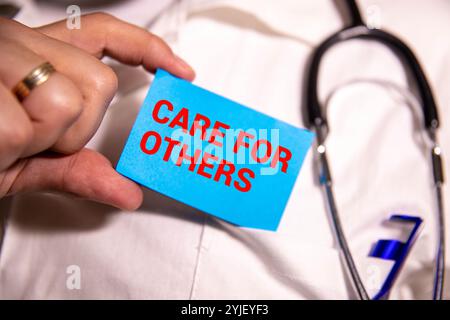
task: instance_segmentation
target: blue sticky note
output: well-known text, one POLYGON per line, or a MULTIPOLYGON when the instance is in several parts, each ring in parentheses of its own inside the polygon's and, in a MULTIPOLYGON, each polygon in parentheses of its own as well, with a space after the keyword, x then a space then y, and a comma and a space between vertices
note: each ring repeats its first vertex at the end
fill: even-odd
POLYGON ((158 70, 127 141, 117 166, 117 172, 151 189, 212 215, 239 226, 269 230, 276 230, 306 154, 313 140, 313 134, 307 130, 298 128, 249 108, 175 77, 162 70, 158 70))

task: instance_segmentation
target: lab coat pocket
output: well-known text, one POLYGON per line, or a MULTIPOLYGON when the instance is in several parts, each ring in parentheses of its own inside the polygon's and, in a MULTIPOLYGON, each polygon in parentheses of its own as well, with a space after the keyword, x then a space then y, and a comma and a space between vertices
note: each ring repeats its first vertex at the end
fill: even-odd
POLYGON ((208 218, 203 233, 191 296, 194 299, 343 299, 348 298, 346 285, 338 251, 325 245, 303 244, 295 239, 284 234, 236 227, 213 218, 208 218))

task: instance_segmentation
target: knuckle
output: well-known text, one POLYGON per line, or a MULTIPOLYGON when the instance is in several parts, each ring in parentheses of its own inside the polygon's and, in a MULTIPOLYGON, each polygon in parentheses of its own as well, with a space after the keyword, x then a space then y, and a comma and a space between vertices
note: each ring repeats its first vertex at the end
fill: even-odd
POLYGON ((112 68, 100 62, 98 69, 93 78, 93 86, 96 90, 98 92, 109 97, 110 96, 114 95, 117 90, 118 86, 118 78, 116 74, 112 68))
POLYGON ((59 123, 65 125, 74 121, 79 117, 82 111, 82 98, 81 94, 76 86, 68 79, 63 76, 61 76, 57 83, 57 90, 52 90, 52 92, 48 97, 47 103, 50 105, 52 110, 54 110, 54 116, 59 123))

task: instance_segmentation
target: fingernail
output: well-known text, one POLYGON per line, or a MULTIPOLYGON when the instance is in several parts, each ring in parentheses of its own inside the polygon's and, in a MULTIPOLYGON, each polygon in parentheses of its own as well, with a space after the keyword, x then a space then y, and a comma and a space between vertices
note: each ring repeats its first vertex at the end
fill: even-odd
POLYGON ((195 74, 194 70, 193 69, 187 62, 177 55, 175 53, 175 58, 178 64, 184 69, 195 74))

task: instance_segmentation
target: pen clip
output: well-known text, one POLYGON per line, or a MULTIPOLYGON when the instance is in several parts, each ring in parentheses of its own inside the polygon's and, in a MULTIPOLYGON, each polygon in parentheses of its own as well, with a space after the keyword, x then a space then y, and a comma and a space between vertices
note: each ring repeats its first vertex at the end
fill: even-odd
POLYGON ((397 277, 401 270, 408 255, 418 236, 421 224, 424 222, 420 217, 405 215, 392 215, 388 220, 403 223, 412 223, 414 225, 406 242, 402 242, 398 240, 390 239, 379 239, 368 256, 387 260, 393 260, 395 262, 378 293, 371 299, 376 300, 380 300, 387 299, 397 277))

